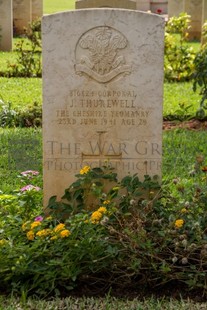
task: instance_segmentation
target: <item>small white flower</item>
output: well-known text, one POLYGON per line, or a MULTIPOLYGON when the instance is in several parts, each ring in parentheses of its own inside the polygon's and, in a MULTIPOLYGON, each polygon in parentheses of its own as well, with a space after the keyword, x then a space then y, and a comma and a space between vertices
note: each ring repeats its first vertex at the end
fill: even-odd
POLYGON ((189 249, 193 250, 194 249, 197 247, 195 243, 192 243, 189 247, 189 249))
POLYGON ((182 239, 182 244, 185 248, 187 245, 187 240, 185 239, 183 241, 182 239))
POLYGON ((175 263, 179 260, 178 259, 175 255, 172 259, 172 262, 175 263))
POLYGON ((135 203, 135 200, 133 199, 130 200, 130 204, 132 207, 135 203))
POLYGON ((105 216, 104 216, 102 220, 100 222, 101 225, 105 225, 109 220, 109 218, 105 216))
POLYGON ((183 266, 184 265, 188 263, 188 258, 187 257, 183 257, 181 263, 182 261, 183 266))
POLYGON ((195 222, 194 225, 194 227, 200 227, 200 223, 199 222, 195 222))
POLYGON ((186 201, 184 205, 186 209, 187 208, 191 206, 190 205, 189 201, 186 201))

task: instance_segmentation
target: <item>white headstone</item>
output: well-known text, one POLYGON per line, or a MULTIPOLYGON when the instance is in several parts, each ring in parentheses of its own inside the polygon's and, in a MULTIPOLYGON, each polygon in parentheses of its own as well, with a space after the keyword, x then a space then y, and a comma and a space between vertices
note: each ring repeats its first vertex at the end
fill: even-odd
POLYGON ((22 34, 24 33, 24 29, 28 27, 29 23, 31 23, 32 19, 32 4, 31 0, 13 0, 13 16, 15 33, 18 34, 22 34))
POLYGON ((32 0, 32 21, 33 21, 37 19, 42 18, 43 14, 43 0, 32 0))
POLYGON ((167 0, 151 0, 150 3, 151 1, 150 9, 151 7, 151 12, 154 13, 163 14, 167 14, 168 10, 168 5, 169 1, 167 0))
POLYGON ((157 15, 132 10, 116 9, 88 9, 60 13, 43 17, 42 29, 43 33, 43 138, 44 160, 44 193, 45 205, 51 196, 56 195, 60 198, 83 166, 87 165, 95 167, 104 165, 106 160, 110 162, 120 178, 137 173, 141 180, 146 175, 158 175, 161 179, 163 76, 164 30, 164 19, 157 15))
POLYGON ((169 0, 168 3, 168 14, 169 18, 174 16, 178 16, 181 12, 184 12, 185 8, 184 9, 184 4, 185 0, 169 0))
POLYGON ((201 39, 202 23, 202 13, 204 0, 185 0, 184 5, 184 12, 187 12, 191 17, 191 21, 190 25, 191 27, 189 30, 189 39, 196 39, 200 40, 201 39))
POLYGON ((150 0, 137 0, 136 2, 137 6, 136 4, 136 9, 142 11, 146 11, 144 12, 150 11, 150 0))
POLYGON ((190 28, 188 32, 189 32, 189 39, 195 39, 200 40, 201 38, 202 26, 204 22, 207 15, 206 10, 207 4, 207 0, 170 0, 172 1, 168 1, 168 14, 169 18, 174 16, 178 16, 180 13, 184 12, 191 16, 190 20, 191 18, 190 28))
POLYGON ((12 0, 0 0, 0 50, 3 51, 11 51, 12 49, 13 28, 13 21, 12 4, 12 0))
MULTIPOLYGON (((203 0, 203 4, 202 7, 203 5, 202 12, 202 26, 207 20, 207 0, 203 0)), ((203 36, 202 38, 202 43, 207 43, 205 42, 204 41, 203 36)))

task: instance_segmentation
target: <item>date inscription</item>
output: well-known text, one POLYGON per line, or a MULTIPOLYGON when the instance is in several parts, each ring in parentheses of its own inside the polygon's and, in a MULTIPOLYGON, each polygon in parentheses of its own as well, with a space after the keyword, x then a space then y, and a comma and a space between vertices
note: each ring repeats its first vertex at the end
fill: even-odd
POLYGON ((60 108, 55 111, 54 118, 58 125, 71 126, 75 125, 100 126, 115 126, 119 125, 125 127, 140 126, 145 127, 149 124, 152 113, 152 109, 141 107, 137 102, 138 94, 134 91, 88 91, 82 91, 74 89, 70 91, 68 96, 65 100, 64 108, 60 108))

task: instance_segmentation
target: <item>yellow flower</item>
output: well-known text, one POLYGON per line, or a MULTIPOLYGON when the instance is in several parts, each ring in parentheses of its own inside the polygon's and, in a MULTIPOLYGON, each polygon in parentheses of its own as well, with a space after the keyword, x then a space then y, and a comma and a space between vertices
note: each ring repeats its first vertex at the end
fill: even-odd
POLYGON ((91 218, 92 223, 98 223, 102 217, 103 215, 101 212, 97 211, 96 211, 92 213, 91 218))
POLYGON ((29 231, 28 231, 26 235, 27 235, 27 239, 30 240, 34 240, 35 235, 33 231, 31 230, 29 231))
POLYGON ((69 230, 65 229, 66 230, 62 230, 60 233, 60 237, 63 238, 68 237, 71 233, 69 230))
POLYGON ((113 187, 112 190, 114 191, 118 191, 119 189, 119 187, 113 187))
POLYGON ((105 205, 106 205, 110 204, 110 200, 106 200, 102 203, 105 205))
POLYGON ((175 227, 177 228, 181 228, 183 226, 184 222, 184 220, 183 219, 179 219, 175 221, 175 227))
POLYGON ((22 224, 22 230, 24 231, 28 229, 28 226, 29 222, 26 222, 22 224))
POLYGON ((57 236, 53 236, 49 239, 52 240, 56 240, 57 238, 57 236))
POLYGON ((181 213, 187 213, 189 211, 185 208, 182 208, 181 211, 181 213))
POLYGON ((107 211, 106 207, 100 207, 97 211, 104 214, 108 212, 107 211))
POLYGON ((84 166, 80 171, 80 173, 81 175, 86 174, 90 171, 90 167, 88 166, 84 166))
POLYGON ((2 245, 6 244, 7 241, 5 239, 1 239, 0 242, 0 246, 4 246, 2 245))
POLYGON ((61 223, 59 224, 54 228, 54 232, 57 232, 61 230, 65 229, 65 224, 61 223))
POLYGON ((36 236, 41 237, 45 237, 51 234, 51 229, 43 229, 39 231, 36 233, 36 236))
POLYGON ((35 229, 34 228, 41 225, 41 221, 35 221, 31 224, 30 228, 31 226, 31 229, 35 229))

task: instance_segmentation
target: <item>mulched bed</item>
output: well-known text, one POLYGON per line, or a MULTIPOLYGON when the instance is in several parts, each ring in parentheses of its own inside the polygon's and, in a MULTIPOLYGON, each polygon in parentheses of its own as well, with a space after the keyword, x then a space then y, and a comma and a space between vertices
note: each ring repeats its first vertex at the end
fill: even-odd
POLYGON ((78 288, 73 290, 69 293, 65 292, 62 297, 67 297, 69 296, 77 298, 84 297, 82 296, 89 297, 100 297, 104 298, 108 294, 113 297, 118 298, 127 298, 128 300, 132 300, 135 298, 139 298, 139 300, 144 300, 144 299, 153 297, 158 299, 167 298, 171 298, 177 300, 190 300, 194 302, 207 302, 207 297, 206 293, 201 289, 197 289, 191 290, 184 284, 177 281, 172 281, 172 282, 161 286, 155 287, 143 287, 143 285, 135 284, 131 287, 126 288, 116 287, 102 287, 98 285, 87 283, 87 285, 83 285, 78 287, 78 288))
POLYGON ((178 121, 168 121, 164 120, 163 123, 163 130, 180 129, 198 130, 207 130, 207 120, 202 120, 192 119, 188 121, 182 121, 184 122, 178 121))

